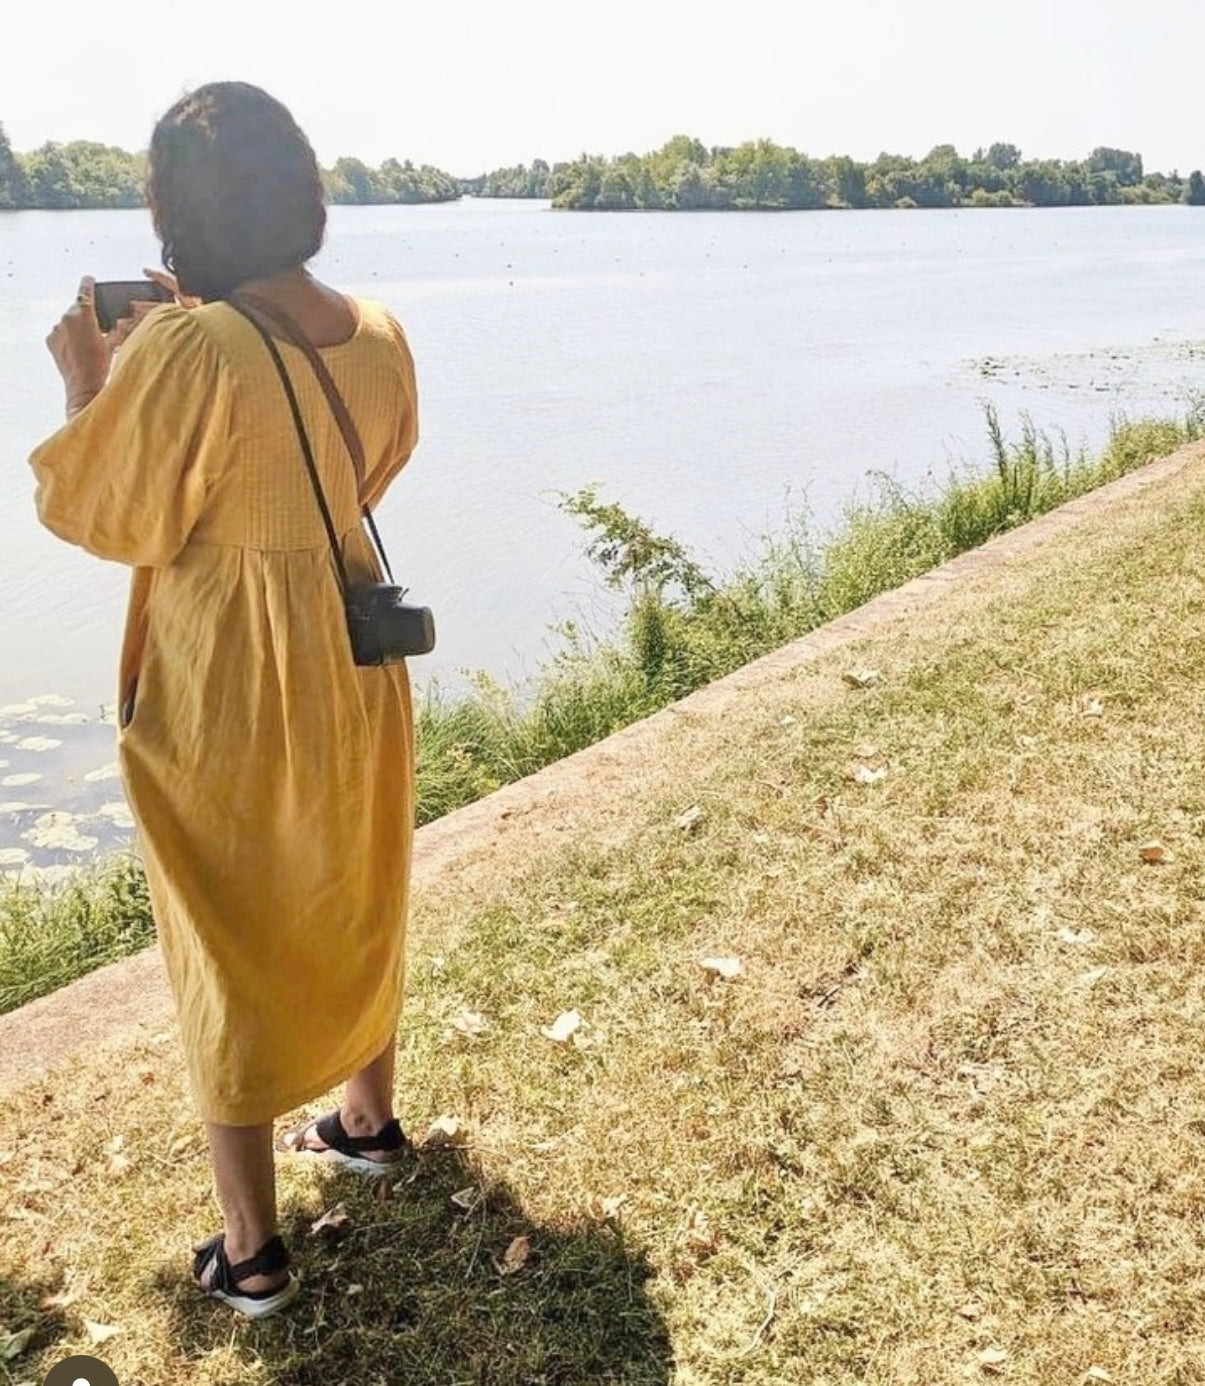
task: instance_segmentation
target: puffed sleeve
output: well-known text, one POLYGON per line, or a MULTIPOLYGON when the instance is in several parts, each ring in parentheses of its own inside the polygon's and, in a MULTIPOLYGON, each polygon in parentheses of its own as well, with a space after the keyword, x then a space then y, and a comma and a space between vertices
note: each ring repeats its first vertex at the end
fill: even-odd
POLYGON ((385 315, 396 352, 388 399, 385 403, 392 421, 392 438, 386 454, 365 476, 361 494, 363 503, 373 509, 392 481, 408 461, 418 441, 418 413, 417 390, 414 360, 403 330, 391 314, 385 315))
POLYGON ((110 379, 93 401, 34 452, 30 460, 37 481, 36 502, 40 519, 52 532, 100 557, 138 566, 168 566, 184 547, 229 451, 232 382, 229 369, 193 312, 172 305, 149 314, 120 354, 110 379))

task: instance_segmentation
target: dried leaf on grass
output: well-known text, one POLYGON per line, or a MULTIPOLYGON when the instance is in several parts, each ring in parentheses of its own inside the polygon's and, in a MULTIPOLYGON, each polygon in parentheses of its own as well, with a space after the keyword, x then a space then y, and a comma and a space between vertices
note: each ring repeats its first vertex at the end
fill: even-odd
POLYGON ((1174 861, 1174 857, 1161 841, 1153 839, 1143 844, 1139 849, 1139 856, 1144 863, 1154 865, 1168 864, 1174 861))
POLYGON ((421 1143, 422 1148, 426 1150, 438 1150, 465 1146, 468 1140, 468 1131, 459 1118, 451 1115, 441 1115, 433 1121, 421 1143))
POLYGON ((1058 937, 1060 942, 1069 946, 1088 946, 1097 940, 1094 931, 1089 928, 1077 931, 1068 928, 1064 928, 1059 931, 1058 937))
POLYGON ((121 1332, 120 1326, 116 1325, 99 1323, 85 1318, 83 1324, 90 1343, 95 1346, 101 1345, 121 1332))
POLYGON ((861 690, 871 687, 877 683, 880 677, 879 671, 872 669, 846 670, 842 675, 842 679, 849 687, 861 690))
POLYGON ((853 770, 852 778, 856 783, 867 786, 875 784, 886 778, 888 772, 885 767, 873 767, 866 765, 860 765, 853 770))
POLYGON ((350 1216, 344 1204, 340 1202, 322 1214, 311 1226, 309 1235, 313 1237, 325 1234, 334 1237, 341 1235, 350 1222, 350 1216))
POLYGON ((743 973, 743 965, 741 959, 735 956, 716 956, 700 959, 700 965, 709 981, 722 980, 728 981, 733 980, 743 973))
POLYGON ((531 1255, 531 1245, 530 1240, 527 1236, 521 1235, 512 1239, 501 1259, 494 1258, 495 1265, 500 1275, 507 1276, 515 1274, 523 1269, 531 1255))
POLYGON ((33 1337, 34 1329, 32 1326, 12 1334, 0 1333, 0 1361, 13 1361, 25 1351, 33 1337))
POLYGON ((1088 988, 1092 987, 1109 975, 1111 969, 1107 966, 1099 966, 1079 975, 1075 980, 1078 985, 1088 988))
POLYGON ((1092 1382, 1111 1383, 1114 1379, 1110 1373, 1105 1369, 1097 1365, 1092 1365, 1085 1374, 1085 1382, 1092 1382))
POLYGON ((469 1038, 479 1037, 489 1029, 489 1023, 481 1013, 466 1009, 459 1012, 451 1021, 451 1027, 457 1034, 469 1038))
POLYGON ((1099 697, 1089 695, 1084 698, 1081 705, 1081 714, 1086 717, 1102 717, 1104 712, 1104 704, 1099 697))
POLYGON ((540 1033, 549 1040, 562 1045, 569 1044, 583 1023, 583 1017, 576 1011, 576 1010, 561 1013, 550 1027, 542 1027, 540 1033))
POLYGON ((984 1350, 979 1353, 976 1360, 978 1365, 982 1370, 993 1373, 1001 1373, 1010 1356, 1006 1350, 998 1347, 993 1347, 984 1350))
POLYGON ((676 817, 674 821, 677 828, 683 831, 690 831, 697 827, 704 817, 704 810, 696 803, 676 817))
POLYGON ((450 1201, 454 1206, 467 1213, 475 1210, 482 1200, 482 1194, 478 1186, 470 1186, 453 1193, 450 1197, 450 1201))

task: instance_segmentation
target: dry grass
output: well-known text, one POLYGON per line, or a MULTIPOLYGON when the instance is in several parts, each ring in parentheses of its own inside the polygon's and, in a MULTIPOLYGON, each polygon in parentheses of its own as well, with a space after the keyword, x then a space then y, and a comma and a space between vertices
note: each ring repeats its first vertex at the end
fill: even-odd
POLYGON ((87 1350, 86 1319, 122 1327, 99 1351, 125 1386, 375 1383, 501 1386, 583 1383, 775 1386, 966 1382, 1184 1384, 1205 1381, 1205 1082, 1196 1048, 1205 1020, 1205 780, 1205 479, 1189 474, 1060 540, 1054 551, 953 592, 922 623, 748 694, 724 724, 682 716, 659 763, 633 767, 630 792, 572 826, 536 815, 507 835, 508 850, 472 861, 425 892, 416 905, 410 1001, 401 1036, 404 1116, 419 1133, 437 1113, 456 1114, 472 1135, 468 1151, 425 1156, 386 1199, 303 1167, 281 1166, 281 1202, 307 1285, 299 1308, 264 1326, 237 1324, 187 1286, 183 1248, 215 1225, 206 1169, 171 1036, 77 1068, 0 1106, 0 1323, 37 1332, 10 1379, 34 1381, 70 1350, 87 1350), (342 1198, 353 1222, 337 1245, 306 1237, 307 1223, 342 1198), (571 1007, 584 1016, 580 1045, 558 1048, 539 1029, 571 1007), (707 985, 699 958, 739 954, 743 976, 707 985), (504 1277, 495 1262, 518 1234, 531 1237, 531 1261, 504 1277), (448 1035, 463 1007, 485 1015, 490 1029, 472 1041, 448 1035), (839 679, 850 662, 880 669, 879 683, 859 693, 839 679), (1146 866, 1139 846, 1158 836, 1175 859, 1146 866), (67 1286, 78 1298, 46 1311, 39 1299, 67 1286), (850 778, 860 764, 887 769, 873 786, 850 778), (449 1196, 473 1185, 482 1199, 464 1211, 449 1196), (675 822, 694 803, 704 811, 692 829, 675 822))

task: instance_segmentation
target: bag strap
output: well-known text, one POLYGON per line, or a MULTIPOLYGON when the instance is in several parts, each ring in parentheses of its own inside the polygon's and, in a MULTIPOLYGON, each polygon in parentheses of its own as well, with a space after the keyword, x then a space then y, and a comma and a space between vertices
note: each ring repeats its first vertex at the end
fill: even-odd
POLYGON ((247 320, 261 337, 275 365, 283 385, 301 447, 307 470, 322 517, 335 564, 340 587, 345 597, 350 586, 341 548, 320 481, 311 446, 292 383, 275 342, 269 332, 249 310, 238 303, 228 300, 231 307, 247 320))
MULTIPOLYGON (((361 438, 345 402, 318 351, 287 312, 274 303, 255 295, 240 294, 227 302, 255 325, 264 337, 263 325, 248 313, 248 307, 271 322, 291 344, 306 357, 327 400, 352 462, 357 484, 357 500, 366 472, 364 449, 361 438)), ((373 516, 368 506, 360 503, 361 514, 389 582, 394 583, 392 570, 373 516)), ((283 379, 289 379, 278 351, 269 333, 265 338, 283 379)), ((290 392, 292 406, 297 404, 290 384, 286 387, 290 392)), ((294 416, 296 424, 301 417, 298 409, 294 416)), ((324 497, 320 503, 326 512, 324 497)), ((324 516, 329 520, 329 511, 324 516)))

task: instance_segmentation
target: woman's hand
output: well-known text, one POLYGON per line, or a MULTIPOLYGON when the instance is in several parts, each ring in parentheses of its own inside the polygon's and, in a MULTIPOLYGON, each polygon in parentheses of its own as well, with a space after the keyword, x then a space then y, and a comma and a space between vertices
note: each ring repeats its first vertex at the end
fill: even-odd
POLYGON ((76 301, 64 314, 47 339, 47 344, 65 385, 68 418, 72 417, 94 399, 107 380, 111 364, 112 348, 100 330, 94 306, 94 279, 86 275, 81 281, 76 301))

